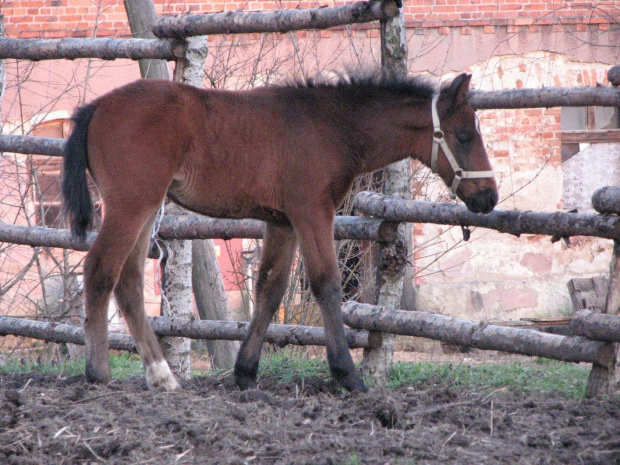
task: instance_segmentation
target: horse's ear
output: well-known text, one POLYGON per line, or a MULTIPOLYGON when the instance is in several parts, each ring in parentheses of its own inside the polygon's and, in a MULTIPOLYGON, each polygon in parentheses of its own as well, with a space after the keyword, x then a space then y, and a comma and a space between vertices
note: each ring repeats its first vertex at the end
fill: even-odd
POLYGON ((462 73, 453 80, 450 86, 454 106, 458 106, 464 103, 466 100, 472 76, 471 74, 462 73))
POLYGON ((469 85, 472 77, 470 74, 462 73, 456 77, 448 84, 442 85, 438 108, 441 119, 445 118, 451 115, 455 108, 464 103, 465 103, 469 89, 469 85))

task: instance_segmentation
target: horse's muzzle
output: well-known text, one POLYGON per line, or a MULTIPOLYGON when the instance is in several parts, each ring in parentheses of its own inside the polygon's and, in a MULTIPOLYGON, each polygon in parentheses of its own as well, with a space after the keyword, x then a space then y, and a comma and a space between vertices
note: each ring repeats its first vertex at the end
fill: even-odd
POLYGON ((498 200, 498 195, 497 190, 490 188, 486 188, 475 193, 464 200, 466 205, 469 210, 475 213, 490 213, 494 208, 498 200))

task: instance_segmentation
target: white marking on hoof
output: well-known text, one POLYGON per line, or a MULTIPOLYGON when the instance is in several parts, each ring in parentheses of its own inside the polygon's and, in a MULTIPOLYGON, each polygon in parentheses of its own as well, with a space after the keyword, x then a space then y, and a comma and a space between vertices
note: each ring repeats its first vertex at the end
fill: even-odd
POLYGON ((168 363, 164 360, 154 363, 146 368, 146 376, 147 386, 151 389, 163 389, 167 391, 173 391, 181 388, 181 387, 169 367, 168 363))

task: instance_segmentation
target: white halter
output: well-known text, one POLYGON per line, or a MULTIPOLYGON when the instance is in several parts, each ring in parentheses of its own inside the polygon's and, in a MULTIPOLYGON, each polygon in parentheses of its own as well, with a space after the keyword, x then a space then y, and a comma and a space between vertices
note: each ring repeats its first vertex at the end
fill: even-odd
POLYGON ((454 172, 454 178, 450 189, 452 197, 456 199, 456 193, 461 180, 462 179, 485 178, 490 178, 494 177, 494 171, 464 171, 459 165, 448 145, 444 137, 444 134, 440 127, 440 122, 437 109, 437 104, 439 97, 439 92, 433 96, 432 103, 433 137, 433 141, 431 159, 431 169, 433 173, 437 173, 436 165, 437 163, 438 150, 440 145, 445 156, 454 172))

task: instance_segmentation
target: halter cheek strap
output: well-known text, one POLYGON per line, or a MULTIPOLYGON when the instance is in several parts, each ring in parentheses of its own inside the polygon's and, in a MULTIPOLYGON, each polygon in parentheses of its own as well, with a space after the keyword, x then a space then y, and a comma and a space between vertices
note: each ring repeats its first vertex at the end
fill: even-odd
POLYGON ((461 179, 490 178, 494 178, 494 171, 464 171, 459 165, 445 139, 444 134, 440 127, 440 122, 437 109, 437 104, 439 97, 439 92, 433 96, 431 108, 432 110, 433 132, 433 140, 431 158, 431 169, 433 173, 437 173, 437 160, 439 146, 441 148, 454 173, 454 178, 450 188, 452 197, 456 199, 456 193, 461 179))

